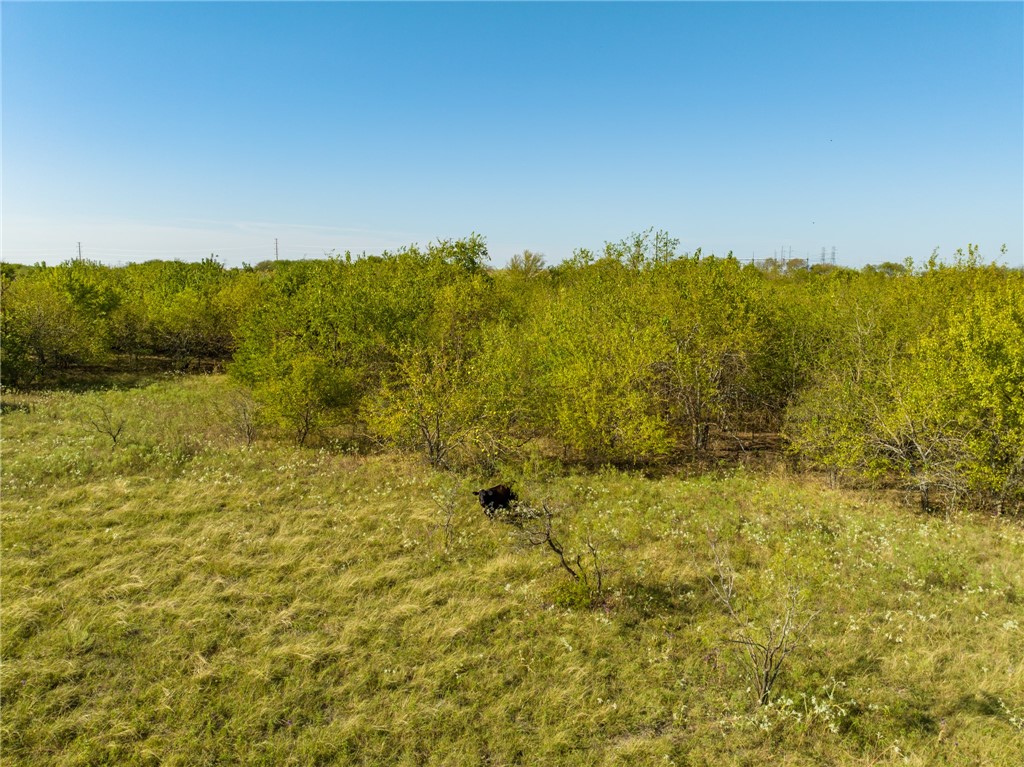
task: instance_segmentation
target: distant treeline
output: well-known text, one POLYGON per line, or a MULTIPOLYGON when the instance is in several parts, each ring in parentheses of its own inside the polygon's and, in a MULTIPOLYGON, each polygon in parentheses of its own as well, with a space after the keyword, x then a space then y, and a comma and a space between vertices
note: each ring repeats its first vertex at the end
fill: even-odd
POLYGON ((528 250, 503 269, 489 269, 485 240, 478 236, 369 256, 274 262, 230 270, 213 258, 197 263, 155 261, 114 268, 84 261, 33 267, 3 266, 1 375, 5 386, 40 385, 68 366, 122 364, 157 355, 184 369, 200 360, 219 360, 252 397, 264 424, 287 430, 299 443, 328 432, 355 435, 385 447, 422 451, 433 463, 495 465, 539 449, 579 462, 648 465, 706 455, 730 434, 780 432, 796 459, 841 479, 893 479, 931 499, 960 499, 1009 511, 1024 504, 1024 272, 982 262, 975 247, 958 253, 954 264, 889 264, 857 270, 792 262, 762 265, 680 251, 678 240, 650 230, 550 267, 528 250))

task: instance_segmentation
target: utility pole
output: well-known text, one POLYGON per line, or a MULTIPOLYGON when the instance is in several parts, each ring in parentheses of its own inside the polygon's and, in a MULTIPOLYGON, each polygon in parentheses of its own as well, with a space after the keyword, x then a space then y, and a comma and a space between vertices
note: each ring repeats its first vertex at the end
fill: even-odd
POLYGON ((78 254, 78 259, 81 260, 82 258, 81 248, 81 244, 80 240, 77 244, 78 254))
POLYGON ((275 262, 276 260, 277 262, 279 253, 278 252, 278 238, 275 238, 275 262))

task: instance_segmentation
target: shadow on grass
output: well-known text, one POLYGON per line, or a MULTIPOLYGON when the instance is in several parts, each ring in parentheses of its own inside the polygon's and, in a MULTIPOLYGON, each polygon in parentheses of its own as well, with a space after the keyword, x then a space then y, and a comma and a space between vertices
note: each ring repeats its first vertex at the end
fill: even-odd
POLYGON ((620 596, 615 601, 615 608, 622 612, 625 624, 637 623, 655 618, 673 616, 677 618, 682 616, 688 621, 693 615, 696 607, 705 601, 706 584, 699 580, 665 583, 648 583, 630 579, 621 582, 616 590, 620 596))
POLYGON ((938 734, 939 724, 933 713, 930 701, 918 699, 908 701, 901 701, 890 706, 890 713, 902 731, 915 731, 928 734, 938 734))
POLYGON ((0 415, 5 415, 10 413, 19 412, 32 413, 32 406, 30 403, 22 402, 13 402, 9 400, 0 401, 0 415))
POLYGON ((880 658, 869 654, 861 653, 853 660, 839 667, 835 677, 842 679, 847 679, 857 677, 869 677, 883 674, 883 666, 880 658))
POLYGON ((127 389, 140 388, 164 380, 169 376, 191 374, 206 374, 223 371, 225 360, 200 358, 178 358, 158 356, 145 356, 132 359, 120 357, 100 365, 83 365, 49 371, 29 383, 19 384, 19 390, 26 391, 57 390, 78 393, 104 391, 112 389, 127 389))
POLYGON ((953 710, 957 712, 990 717, 1002 718, 1004 714, 1003 709, 997 696, 986 692, 974 692, 976 693, 962 695, 953 706, 953 710))

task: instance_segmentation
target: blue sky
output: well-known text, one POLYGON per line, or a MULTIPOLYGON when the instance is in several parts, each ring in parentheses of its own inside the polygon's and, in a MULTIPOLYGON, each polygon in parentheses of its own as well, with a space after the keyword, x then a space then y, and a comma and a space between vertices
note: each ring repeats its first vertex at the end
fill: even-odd
POLYGON ((329 250, 373 251, 480 232, 497 266, 525 248, 544 253, 549 263, 649 227, 669 230, 689 250, 763 258, 783 253, 818 258, 824 246, 849 266, 951 253, 971 241, 992 259, 1006 242, 1010 264, 1024 260, 1024 5, 1020 3, 75 3, 2 3, 3 259, 56 263, 77 254, 110 263, 162 258, 198 259, 216 252, 229 266, 273 258, 276 236, 281 257, 319 256, 329 250))

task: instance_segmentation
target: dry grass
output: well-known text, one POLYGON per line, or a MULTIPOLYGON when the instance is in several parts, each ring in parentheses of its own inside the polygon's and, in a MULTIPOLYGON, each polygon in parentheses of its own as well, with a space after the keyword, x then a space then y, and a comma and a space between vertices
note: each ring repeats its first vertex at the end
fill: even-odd
POLYGON ((561 508, 565 545, 595 540, 608 567, 606 600, 596 608, 582 608, 557 561, 537 550, 517 548, 508 527, 486 521, 469 492, 483 478, 442 475, 402 457, 357 457, 261 442, 249 451, 218 420, 227 385, 217 377, 169 381, 138 390, 15 397, 3 418, 2 619, 2 755, 4 765, 201 764, 611 765, 616 764, 1024 764, 1024 530, 1010 522, 974 517, 939 519, 785 476, 748 474, 651 480, 616 472, 517 481, 523 495, 561 508), (771 706, 753 705, 741 664, 725 640, 735 628, 706 583, 716 566, 706 539, 709 527, 729 546, 739 608, 757 626, 777 616, 791 587, 819 614, 778 680, 771 706), (97 397, 128 417, 117 447, 81 418, 97 397), (434 495, 451 487, 462 492, 447 535, 434 495))

